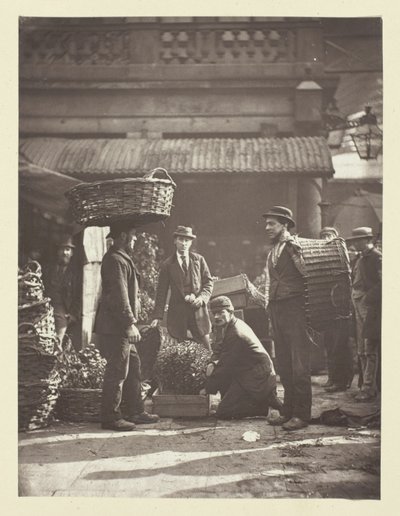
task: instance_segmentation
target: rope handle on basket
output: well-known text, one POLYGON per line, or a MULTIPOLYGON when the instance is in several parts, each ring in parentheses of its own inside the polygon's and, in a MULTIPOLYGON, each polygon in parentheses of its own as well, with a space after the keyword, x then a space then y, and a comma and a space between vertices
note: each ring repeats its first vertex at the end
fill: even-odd
POLYGON ((167 170, 161 167, 157 167, 157 168, 145 173, 144 178, 147 179, 152 179, 155 174, 159 171, 163 172, 168 180, 175 185, 175 184, 171 177, 168 173, 167 170))

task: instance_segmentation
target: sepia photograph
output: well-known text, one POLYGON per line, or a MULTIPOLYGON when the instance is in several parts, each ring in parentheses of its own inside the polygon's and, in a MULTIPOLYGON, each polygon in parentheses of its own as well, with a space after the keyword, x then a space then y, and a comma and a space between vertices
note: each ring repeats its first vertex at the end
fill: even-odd
POLYGON ((381 352, 383 201, 383 68, 381 17, 176 16, 96 17, 18 16, 18 317, 17 328, 18 454, 18 497, 87 497, 197 499, 312 499, 381 500, 381 352))

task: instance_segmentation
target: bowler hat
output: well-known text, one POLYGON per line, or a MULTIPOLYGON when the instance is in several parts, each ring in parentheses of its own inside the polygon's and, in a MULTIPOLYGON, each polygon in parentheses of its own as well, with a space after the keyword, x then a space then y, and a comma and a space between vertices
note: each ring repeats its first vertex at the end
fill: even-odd
POLYGON ((281 206, 273 206, 268 212, 263 214, 264 219, 265 218, 270 217, 278 217, 285 220, 288 224, 289 229, 290 228, 295 226, 295 222, 293 219, 293 214, 291 210, 289 208, 281 206))
POLYGON ((221 311, 219 310, 227 309, 233 311, 234 311, 234 307, 229 297, 225 296, 219 296, 217 297, 216 297, 210 301, 210 308, 212 312, 221 311))
POLYGON ((192 229, 191 227, 180 226, 179 225, 173 234, 175 236, 180 236, 192 239, 195 239, 196 237, 197 236, 193 234, 192 229))
POLYGON ((337 237, 339 236, 338 231, 333 227, 325 226, 327 227, 323 227, 320 232, 320 236, 322 236, 324 234, 332 234, 336 236, 337 237))
POLYGON ((350 241, 359 239, 364 238, 373 238, 372 228, 368 227, 357 227, 352 230, 352 234, 351 237, 346 238, 346 241, 350 241))
POLYGON ((110 226, 110 231, 107 235, 106 238, 115 238, 120 235, 121 232, 127 232, 136 227, 135 223, 131 221, 120 221, 116 222, 111 222, 109 228, 110 226))
POLYGON ((66 236, 61 237, 60 241, 58 242, 57 247, 62 248, 60 247, 74 248, 76 247, 73 243, 72 237, 68 235, 64 235, 66 236))

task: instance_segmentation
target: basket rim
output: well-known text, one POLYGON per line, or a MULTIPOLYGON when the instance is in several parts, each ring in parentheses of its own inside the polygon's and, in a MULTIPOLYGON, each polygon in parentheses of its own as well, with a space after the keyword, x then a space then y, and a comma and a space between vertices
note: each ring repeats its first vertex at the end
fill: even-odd
POLYGON ((88 392, 88 391, 95 392, 102 392, 102 389, 100 388, 86 388, 82 387, 78 388, 72 387, 60 387, 59 390, 60 394, 62 392, 74 391, 72 392, 79 392, 83 391, 88 392))
POLYGON ((83 191, 94 187, 106 185, 130 184, 139 183, 160 183, 168 186, 172 186, 176 190, 176 183, 172 180, 161 178, 132 177, 126 178, 119 178, 108 180, 104 180, 92 182, 83 182, 73 187, 69 190, 64 193, 67 197, 77 192, 83 191))

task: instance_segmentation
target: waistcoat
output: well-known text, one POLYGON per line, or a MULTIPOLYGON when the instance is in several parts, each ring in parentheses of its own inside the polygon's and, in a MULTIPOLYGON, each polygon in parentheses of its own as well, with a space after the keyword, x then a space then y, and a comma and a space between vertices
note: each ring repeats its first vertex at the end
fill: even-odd
POLYGON ((269 297, 270 301, 285 299, 297 296, 304 295, 304 279, 294 264, 287 248, 287 243, 282 251, 275 268, 273 267, 271 257, 268 259, 268 266, 270 279, 269 292, 269 297))

